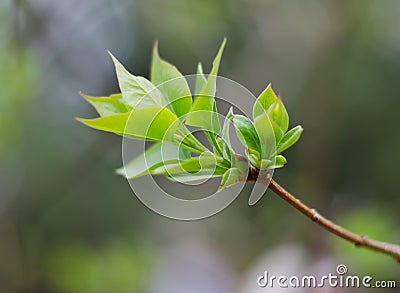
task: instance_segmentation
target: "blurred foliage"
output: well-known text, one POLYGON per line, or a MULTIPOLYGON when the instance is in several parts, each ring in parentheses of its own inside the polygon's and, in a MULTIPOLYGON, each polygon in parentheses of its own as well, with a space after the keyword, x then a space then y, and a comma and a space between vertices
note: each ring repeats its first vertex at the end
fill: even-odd
POLYGON ((68 244, 62 246, 55 249, 49 253, 45 266, 45 272, 48 276, 52 285, 61 292, 70 293, 78 293, 83 292, 87 293, 116 292, 143 292, 150 275, 149 266, 149 256, 128 243, 114 240, 103 247, 93 247, 82 243, 68 244))
POLYGON ((37 68, 35 59, 30 53, 15 47, 15 50, 9 49, 3 50, 0 54, 0 80, 2 81, 0 89, 0 120, 0 161, 6 156, 11 156, 21 141, 21 135, 23 135, 25 119, 26 108, 33 104, 31 100, 36 96, 39 82, 35 75, 37 68))

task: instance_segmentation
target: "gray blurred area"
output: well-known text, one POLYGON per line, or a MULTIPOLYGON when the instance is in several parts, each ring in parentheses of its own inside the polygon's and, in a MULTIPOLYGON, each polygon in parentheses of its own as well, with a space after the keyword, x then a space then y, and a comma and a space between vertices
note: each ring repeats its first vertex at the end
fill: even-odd
MULTIPOLYGON (((400 266, 389 257, 357 248, 333 236, 311 222, 270 192, 254 207, 248 207, 247 202, 251 186, 247 187, 233 204, 216 216, 198 222, 182 222, 166 219, 148 210, 133 194, 126 180, 113 173, 121 164, 121 138, 87 128, 75 121, 73 117, 95 117, 96 113, 79 95, 79 91, 96 96, 119 92, 108 49, 134 74, 148 76, 152 44, 158 39, 161 56, 176 65, 185 75, 194 73, 198 61, 202 60, 207 73, 223 36, 229 38, 220 69, 221 75, 241 83, 257 95, 270 83, 281 96, 291 116, 291 127, 301 123, 305 130, 301 141, 285 154, 290 164, 274 173, 275 179, 310 205, 345 227, 378 239, 400 243, 400 199, 398 190, 400 157, 399 109, 400 105, 400 2, 393 0, 340 1, 182 0, 113 1, 109 0, 2 0, 0 4, 0 293, 107 293, 144 292, 154 293, 207 292, 281 292, 254 289, 256 272, 275 268, 296 275, 322 271, 335 272, 337 264, 346 264, 351 274, 370 275, 375 279, 400 281, 400 266)), ((364 292, 366 289, 336 289, 332 292, 364 292)), ((385 292, 397 292, 396 289, 381 289, 385 292)))

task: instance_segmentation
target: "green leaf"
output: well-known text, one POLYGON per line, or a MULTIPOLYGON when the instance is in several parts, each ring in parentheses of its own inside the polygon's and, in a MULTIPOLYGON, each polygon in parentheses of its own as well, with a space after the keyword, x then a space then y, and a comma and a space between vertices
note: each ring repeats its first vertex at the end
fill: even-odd
POLYGON ((179 121, 176 115, 166 108, 154 107, 130 111, 130 112, 93 119, 76 119, 79 121, 90 127, 101 130, 111 132, 128 137, 137 139, 174 141, 174 134, 178 128, 179 121))
POLYGON ((197 139, 184 125, 180 123, 179 126, 177 133, 175 135, 178 141, 182 143, 182 147, 191 147, 192 149, 191 151, 197 154, 201 154, 201 153, 209 151, 201 142, 197 140, 197 139))
MULTIPOLYGON (((215 157, 211 152, 205 152, 199 156, 190 158, 186 160, 180 161, 179 163, 175 163, 161 166, 152 171, 152 174, 157 175, 161 175, 166 174, 171 175, 191 173, 191 174, 199 172, 203 170, 216 170, 218 163, 222 163, 222 158, 215 157)), ((219 167, 223 169, 220 165, 219 167)))
POLYGON ((206 82, 197 96, 191 109, 187 117, 186 124, 192 126, 198 127, 205 130, 218 134, 220 131, 220 126, 218 118, 218 114, 216 109, 214 96, 216 91, 216 83, 221 57, 225 46, 226 40, 225 38, 219 50, 217 55, 214 60, 212 69, 208 77, 206 82))
POLYGON ((273 161, 267 166, 262 170, 269 169, 275 169, 284 167, 287 163, 287 161, 285 157, 281 155, 277 155, 279 156, 275 156, 273 161))
POLYGON ((242 115, 234 115, 232 119, 232 121, 235 127, 236 132, 238 137, 241 142, 246 148, 254 150, 260 153, 261 151, 260 140, 256 130, 251 120, 246 117, 242 115))
POLYGON ((239 156, 234 155, 234 157, 232 160, 232 166, 230 167, 240 169, 238 170, 242 172, 241 173, 248 171, 248 170, 250 166, 248 161, 245 157, 239 156))
POLYGON ((212 68, 209 75, 208 75, 206 84, 203 87, 201 94, 209 95, 210 96, 214 96, 216 91, 216 81, 218 74, 221 59, 226 43, 226 39, 225 37, 214 60, 213 61, 212 68))
POLYGON ((299 139, 303 131, 303 128, 299 125, 293 128, 284 135, 280 141, 277 147, 276 153, 278 154, 284 151, 289 148, 296 143, 299 139))
POLYGON ((213 147, 214 153, 219 156, 222 156, 222 150, 218 142, 217 141, 217 135, 215 133, 208 131, 204 131, 204 133, 209 141, 213 147))
POLYGON ((284 134, 288 129, 289 118, 286 110, 281 100, 279 98, 277 101, 270 106, 267 112, 271 120, 275 122, 279 127, 282 131, 284 134))
POLYGON ((284 133, 288 130, 289 119, 288 114, 281 100, 275 93, 272 88, 270 83, 265 90, 260 94, 255 103, 253 109, 253 120, 260 115, 265 111, 267 112, 271 121, 271 124, 275 125, 274 128, 279 128, 281 131, 274 130, 277 132, 275 136, 279 137, 279 132, 284 133))
POLYGON ((245 149, 245 152, 246 156, 249 160, 251 164, 252 165, 259 169, 260 169, 261 165, 260 160, 260 155, 259 153, 255 154, 250 152, 249 149, 245 149))
POLYGON ((275 158, 275 164, 274 168, 279 168, 285 166, 287 163, 287 161, 285 157, 281 155, 277 155, 275 158))
POLYGON ((160 58, 158 51, 158 43, 156 42, 154 46, 152 59, 151 70, 151 81, 154 85, 158 86, 158 88, 167 98, 171 105, 176 115, 180 117, 188 113, 192 105, 192 99, 190 90, 186 80, 176 67, 171 64, 160 58))
POLYGON ((269 117, 269 115, 268 114, 269 121, 274 133, 275 140, 275 144, 277 145, 279 141, 280 141, 284 134, 283 130, 282 130, 276 122, 269 117))
POLYGON ((270 120, 268 116, 265 112, 263 112, 255 118, 254 125, 260 141, 260 145, 261 149, 260 151, 261 159, 270 159, 275 152, 276 148, 276 143, 275 139, 274 130, 271 124, 270 120))
POLYGON ((284 167, 287 163, 286 157, 279 155, 277 156, 276 156, 271 160, 261 160, 261 165, 259 169, 262 170, 267 170, 279 168, 284 167))
POLYGON ((128 72, 120 62, 110 53, 109 53, 114 63, 118 79, 119 86, 121 90, 123 103, 127 104, 134 109, 140 109, 144 108, 157 106, 162 107, 166 106, 168 103, 164 96, 162 94, 150 81, 143 77, 139 76, 135 76, 128 72))
POLYGON ((221 134, 221 142, 223 157, 227 160, 231 162, 232 161, 232 157, 234 153, 230 143, 229 133, 230 129, 230 121, 233 116, 233 108, 231 107, 226 116, 224 122, 221 134))
POLYGON ((94 97, 86 95, 82 93, 80 93, 82 97, 86 99, 90 104, 92 104, 100 116, 108 116, 121 113, 125 113, 131 110, 131 107, 130 107, 126 105, 122 102, 122 94, 114 94, 107 97, 94 97))
POLYGON ((273 161, 264 159, 262 161, 261 159, 260 170, 265 170, 272 165, 273 161))
POLYGON ((124 176, 129 179, 139 177, 151 173, 151 169, 152 170, 164 164, 176 163, 180 160, 189 158, 190 154, 184 149, 180 148, 176 145, 165 143, 158 142, 149 148, 143 153, 122 167, 116 170, 117 173, 124 176))
POLYGON ((224 174, 222 178, 221 183, 218 189, 218 191, 221 191, 222 189, 231 187, 239 183, 240 182, 240 178, 242 174, 242 172, 237 168, 229 168, 224 174))
POLYGON ((189 173, 181 174, 176 174, 172 176, 167 176, 167 178, 171 180, 171 181, 184 183, 187 182, 191 182, 203 180, 207 180, 208 179, 222 177, 226 169, 216 168, 218 169, 208 169, 202 170, 194 174, 189 173))
POLYGON ((278 98, 272 88, 271 84, 269 84, 265 90, 260 94, 256 101, 253 108, 253 117, 254 119, 263 113, 263 112, 268 110, 271 105, 278 101, 278 98))
POLYGON ((201 62, 199 62, 197 68, 196 78, 195 91, 195 95, 197 95, 201 93, 201 91, 206 83, 207 80, 205 76, 204 75, 202 66, 201 62))

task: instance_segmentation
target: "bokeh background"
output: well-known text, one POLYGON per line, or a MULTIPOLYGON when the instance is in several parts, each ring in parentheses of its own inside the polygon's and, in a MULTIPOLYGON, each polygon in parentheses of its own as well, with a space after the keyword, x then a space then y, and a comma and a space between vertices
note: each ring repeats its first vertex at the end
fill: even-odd
MULTIPOLYGON (((387 256, 356 248, 319 228, 270 192, 255 207, 248 207, 245 192, 228 208, 214 217, 196 222, 178 222, 158 216, 143 206, 132 193, 126 180, 114 174, 114 169, 121 165, 121 138, 87 128, 75 121, 74 117, 95 117, 95 111, 77 94, 81 90, 91 95, 102 95, 118 92, 114 70, 106 49, 111 50, 134 74, 148 76, 152 43, 159 39, 161 56, 178 66, 184 74, 194 73, 197 61, 202 60, 207 71, 223 37, 227 36, 228 42, 222 61, 220 74, 241 83, 257 95, 270 81, 282 97, 291 115, 291 125, 302 124, 305 130, 299 145, 285 153, 290 164, 275 173, 276 179, 306 202, 345 227, 378 239, 400 243, 399 191, 400 107, 400 1, 346 1, 178 0, 116 1, 106 0, 2 0, 0 4, 0 292, 120 293, 131 292, 167 293, 191 292, 224 293, 280 292, 276 289, 257 289, 256 278, 265 271, 297 275, 334 273, 338 264, 346 264, 350 274, 370 275, 375 279, 400 281, 400 265, 387 256)), ((324 292, 364 292, 365 289, 325 288, 324 292)), ((297 292, 310 292, 315 290, 301 289, 297 292)))

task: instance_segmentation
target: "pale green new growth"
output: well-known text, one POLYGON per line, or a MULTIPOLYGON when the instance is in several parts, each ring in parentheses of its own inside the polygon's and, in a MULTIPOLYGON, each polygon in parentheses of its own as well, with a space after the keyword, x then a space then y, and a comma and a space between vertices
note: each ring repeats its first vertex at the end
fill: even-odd
POLYGON ((258 97, 253 108, 253 121, 246 117, 234 113, 232 107, 227 114, 221 131, 215 98, 216 84, 219 67, 226 40, 224 40, 213 62, 210 74, 206 77, 203 73, 202 64, 198 62, 195 90, 192 94, 185 79, 176 67, 159 57, 157 42, 154 47, 151 68, 150 80, 129 73, 119 61, 111 54, 115 66, 121 93, 105 97, 92 97, 81 94, 85 99, 95 107, 100 117, 93 119, 77 119, 83 123, 93 128, 118 134, 129 138, 157 142, 151 147, 116 172, 128 178, 135 178, 149 174, 164 175, 175 181, 185 182, 217 177, 221 177, 220 190, 234 185, 247 179, 243 177, 251 167, 260 171, 284 167, 286 160, 280 153, 286 150, 298 141, 303 130, 299 125, 288 131, 289 117, 281 99, 275 94, 270 84, 258 97), (235 154, 230 144, 229 133, 230 123, 235 128, 237 136, 245 148, 246 159, 235 154), (196 139, 185 125, 198 127, 204 132, 212 147, 211 151, 196 139))

